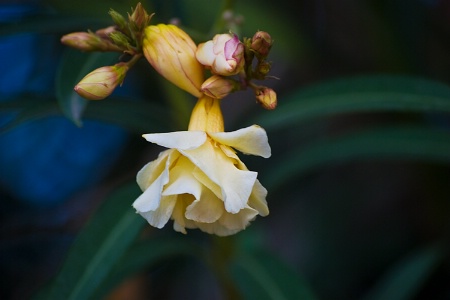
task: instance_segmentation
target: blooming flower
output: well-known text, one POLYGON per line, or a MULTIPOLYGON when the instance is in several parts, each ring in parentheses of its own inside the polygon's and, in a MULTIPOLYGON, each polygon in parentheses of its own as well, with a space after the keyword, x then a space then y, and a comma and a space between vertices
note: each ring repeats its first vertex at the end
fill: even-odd
POLYGON ((198 228, 205 232, 222 236, 230 235, 244 229, 257 215, 266 216, 269 212, 265 198, 267 192, 257 179, 257 173, 248 170, 244 163, 238 157, 234 149, 249 154, 270 157, 271 153, 265 130, 256 125, 231 132, 223 132, 223 120, 218 99, 203 96, 198 101, 193 111, 188 131, 142 135, 146 140, 170 149, 161 152, 158 158, 142 168, 137 175, 137 181, 143 193, 132 205, 153 227, 161 228, 172 218, 174 222, 174 229, 185 234, 187 229, 198 228))
POLYGON ((111 94, 118 85, 122 83, 129 68, 126 63, 119 63, 113 66, 107 66, 99 68, 86 75, 74 88, 77 93, 84 98, 90 100, 100 100, 105 98, 111 94))
POLYGON ((197 47, 188 34, 174 25, 159 24, 146 27, 143 42, 143 51, 146 58, 156 71, 168 80, 182 89, 197 97, 201 97, 200 87, 204 80, 204 68, 196 59, 195 54, 197 47))
POLYGON ((228 76, 238 74, 243 69, 245 61, 244 58, 244 46, 236 34, 216 34, 212 40, 199 44, 196 54, 198 61, 202 64, 211 68, 212 72, 219 75, 228 76))

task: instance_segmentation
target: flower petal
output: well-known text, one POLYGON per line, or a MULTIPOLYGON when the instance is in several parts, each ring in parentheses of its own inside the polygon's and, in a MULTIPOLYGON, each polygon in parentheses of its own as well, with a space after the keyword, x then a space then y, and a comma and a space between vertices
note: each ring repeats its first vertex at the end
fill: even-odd
POLYGON ((150 163, 143 168, 138 174, 138 180, 140 186, 147 186, 144 192, 136 199, 132 205, 138 212, 142 212, 155 211, 158 207, 160 205, 161 195, 164 185, 169 182, 169 169, 171 162, 174 162, 169 158, 171 153, 179 154, 172 150, 167 150, 165 155, 163 155, 163 161, 157 159, 155 164, 150 163), (147 176, 155 177, 156 173, 160 175, 153 181, 148 180, 147 176), (146 182, 151 182, 151 183, 148 187, 146 182), (164 168, 161 173, 162 165, 164 168))
POLYGON ((221 218, 219 219, 219 223, 223 225, 225 227, 231 230, 237 230, 239 231, 245 229, 249 224, 258 214, 256 210, 249 207, 246 207, 240 211, 236 214, 227 213, 223 214, 221 218))
POLYGON ((138 213, 147 220, 149 224, 153 226, 158 228, 162 228, 167 222, 172 214, 178 195, 168 196, 162 197, 162 199, 159 206, 156 210, 152 211, 142 212, 138 213))
POLYGON ((222 195, 221 199, 223 199, 225 205, 225 209, 229 212, 236 213, 240 210, 245 207, 254 185, 257 176, 256 172, 238 170, 233 163, 233 160, 225 155, 219 147, 213 146, 211 142, 208 142, 197 148, 192 150, 178 150, 187 157, 215 183, 221 187, 222 195))
POLYGON ((197 198, 193 203, 186 208, 185 218, 198 222, 207 223, 212 223, 218 220, 222 215, 224 211, 224 206, 222 201, 214 195, 212 191, 203 186, 201 197, 197 198))
POLYGON ((267 191, 257 179, 253 188, 252 193, 249 199, 248 205, 258 211, 259 215, 263 216, 267 216, 269 213, 269 211, 266 199, 267 193, 267 191))
POLYGON ((249 154, 261 156, 267 158, 271 156, 271 149, 268 140, 266 132, 263 128, 257 125, 252 125, 252 126, 234 131, 230 132, 220 132, 208 133, 209 136, 214 140, 222 144, 230 146, 240 151, 245 154, 249 154))
POLYGON ((181 156, 178 160, 176 164, 170 171, 170 182, 166 186, 162 194, 164 196, 168 195, 191 194, 198 200, 201 196, 203 185, 197 181, 193 174, 195 167, 187 158, 181 156))
POLYGON ((162 133, 147 134, 141 135, 148 141, 154 143, 167 148, 172 148, 186 150, 194 149, 205 143, 207 136, 205 132, 199 131, 180 131, 176 132, 162 133))

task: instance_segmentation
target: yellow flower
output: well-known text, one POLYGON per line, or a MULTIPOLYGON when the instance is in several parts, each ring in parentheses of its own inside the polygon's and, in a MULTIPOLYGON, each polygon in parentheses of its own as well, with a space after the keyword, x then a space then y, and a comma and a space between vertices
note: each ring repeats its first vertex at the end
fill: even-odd
POLYGON ((146 58, 157 72, 177 86, 197 97, 201 97, 200 87, 204 80, 204 68, 196 59, 195 54, 197 47, 191 38, 182 30, 174 25, 159 24, 146 27, 143 42, 143 51, 146 58))
POLYGON ((143 193, 132 205, 153 227, 162 228, 171 218, 174 222, 174 229, 185 234, 187 229, 198 228, 205 232, 222 236, 230 235, 245 229, 257 215, 266 216, 269 212, 266 200, 267 191, 257 179, 257 173, 249 170, 236 154, 235 149, 246 154, 258 155, 265 158, 270 157, 271 151, 265 130, 256 125, 231 132, 223 132, 223 121, 218 100, 203 96, 198 101, 193 111, 188 131, 142 135, 146 140, 170 149, 161 152, 158 158, 142 168, 137 175, 137 181, 143 193))

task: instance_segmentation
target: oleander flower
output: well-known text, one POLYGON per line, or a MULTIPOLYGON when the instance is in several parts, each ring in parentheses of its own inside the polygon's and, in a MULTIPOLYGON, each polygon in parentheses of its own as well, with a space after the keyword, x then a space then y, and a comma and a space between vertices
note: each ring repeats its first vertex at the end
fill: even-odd
POLYGON ((198 101, 193 111, 188 131, 166 133, 146 134, 142 136, 148 141, 170 149, 161 152, 157 159, 144 166, 137 174, 137 181, 143 193, 132 205, 153 227, 161 228, 172 218, 174 229, 179 232, 186 233, 186 229, 198 228, 205 232, 222 236, 234 234, 246 228, 257 215, 266 216, 269 212, 266 200, 267 191, 257 179, 257 173, 248 170, 236 153, 235 149, 246 154, 258 155, 265 158, 270 157, 271 151, 265 130, 256 125, 231 132, 223 132, 223 120, 218 99, 202 96, 198 101))
POLYGON ((212 40, 199 44, 196 54, 197 60, 202 64, 210 68, 213 73, 218 75, 229 76, 237 74, 243 69, 245 63, 244 54, 244 44, 239 39, 237 35, 231 33, 229 34, 218 34, 214 36, 212 40))
POLYGON ((146 27, 143 40, 143 48, 144 56, 157 72, 177 86, 197 97, 201 97, 200 87, 204 80, 204 68, 197 60, 195 56, 197 47, 188 34, 178 27, 174 25, 159 24, 146 27))

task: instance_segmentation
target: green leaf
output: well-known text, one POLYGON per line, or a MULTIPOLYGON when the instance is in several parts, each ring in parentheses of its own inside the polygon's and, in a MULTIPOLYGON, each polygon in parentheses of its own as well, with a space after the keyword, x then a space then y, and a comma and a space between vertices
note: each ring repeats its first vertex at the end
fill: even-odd
POLYGON ((270 172, 262 172, 261 176, 266 176, 263 180, 269 190, 286 183, 291 179, 314 169, 349 160, 375 158, 379 159, 422 160, 433 162, 450 162, 450 135, 448 131, 422 127, 387 127, 360 131, 355 133, 346 134, 331 138, 324 138, 307 146, 303 145, 297 148, 289 149, 280 159, 272 161, 269 167, 270 172))
POLYGON ((273 254, 267 252, 260 249, 248 253, 242 252, 237 255, 230 268, 232 273, 233 279, 235 283, 241 291, 245 300, 266 300, 264 299, 278 300, 299 299, 306 300, 317 299, 310 288, 307 282, 300 277, 297 273, 277 257, 273 254))
POLYGON ((97 68, 113 64, 118 60, 118 53, 102 53, 98 52, 88 53, 84 53, 74 49, 67 48, 61 60, 60 66, 56 78, 56 95, 59 104, 64 115, 72 121, 78 126, 82 126, 81 118, 88 101, 78 95, 74 90, 74 86, 86 75, 97 68))
POLYGON ((437 265, 445 256, 444 249, 439 245, 433 245, 415 251, 393 266, 363 299, 366 300, 400 300, 415 299, 415 297, 425 282, 429 277, 437 265))
POLYGON ((139 187, 134 183, 121 188, 106 200, 80 233, 72 246, 60 271, 45 293, 38 295, 38 299, 81 299, 90 299, 96 289, 108 275, 116 262, 128 248, 135 239, 145 223, 144 219, 137 215, 131 205, 134 200, 140 193, 139 187))
POLYGON ((259 124, 268 130, 276 130, 313 119, 324 118, 333 115, 348 113, 393 111, 398 112, 450 112, 450 87, 445 84, 420 78, 401 76, 379 76, 375 75, 333 80, 302 89, 294 94, 278 98, 279 106, 274 110, 260 115, 251 122, 259 124))
POLYGON ((9 101, 0 103, 0 111, 10 111, 11 115, 10 119, 0 127, 0 134, 6 133, 8 131, 24 123, 47 117, 57 115, 61 115, 60 109, 57 104, 56 100, 52 97, 43 99, 40 97, 32 97, 22 96, 22 97, 14 99, 14 101, 9 101))
POLYGON ((104 298, 106 294, 128 277, 156 264, 175 257, 186 256, 190 256, 194 257, 202 253, 198 244, 194 243, 190 240, 183 237, 174 238, 160 237, 150 237, 149 239, 138 243, 129 248, 125 254, 121 258, 110 272, 108 278, 104 281, 95 294, 94 299, 100 299, 104 298))

